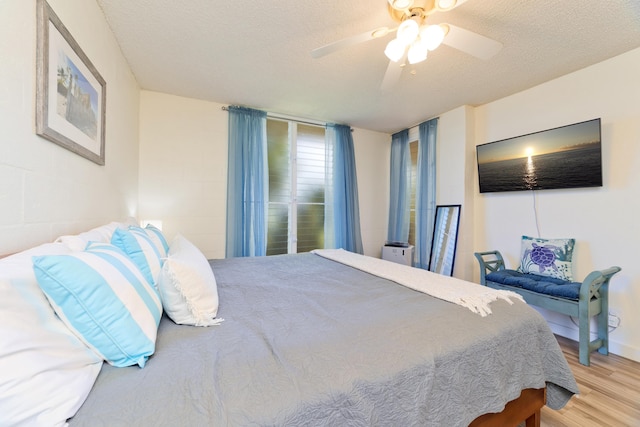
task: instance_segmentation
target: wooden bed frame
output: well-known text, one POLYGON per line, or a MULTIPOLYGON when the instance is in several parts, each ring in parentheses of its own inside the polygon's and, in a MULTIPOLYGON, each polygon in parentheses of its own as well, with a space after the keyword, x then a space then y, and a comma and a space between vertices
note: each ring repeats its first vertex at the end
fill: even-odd
POLYGON ((470 425, 470 427, 493 427, 497 426, 506 427, 513 427, 517 426, 524 421, 527 427, 540 427, 541 417, 541 408, 545 405, 546 399, 546 388, 541 389, 525 389, 518 398, 508 402, 503 411, 499 413, 492 413, 483 415, 475 419, 470 425))

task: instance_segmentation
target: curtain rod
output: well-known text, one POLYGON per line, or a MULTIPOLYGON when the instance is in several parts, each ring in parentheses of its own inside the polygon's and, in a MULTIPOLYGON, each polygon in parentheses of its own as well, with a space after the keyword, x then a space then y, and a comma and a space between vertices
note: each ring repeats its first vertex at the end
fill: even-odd
MULTIPOLYGON (((293 121, 298 123, 316 126, 320 126, 324 127, 328 123, 319 121, 313 121, 306 119, 301 119, 291 116, 284 115, 275 113, 267 112, 267 117, 277 119, 293 121)), ((227 106, 223 106, 221 108, 224 112, 229 110, 227 106)), ((351 133, 354 130, 350 127, 351 133)))

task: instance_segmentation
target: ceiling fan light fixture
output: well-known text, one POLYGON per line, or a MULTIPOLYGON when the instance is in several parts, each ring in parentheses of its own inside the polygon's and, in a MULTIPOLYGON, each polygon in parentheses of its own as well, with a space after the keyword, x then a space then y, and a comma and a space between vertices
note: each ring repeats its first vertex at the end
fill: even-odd
POLYGON ((371 37, 376 38, 384 37, 385 36, 391 32, 391 30, 387 27, 381 27, 377 29, 376 29, 371 32, 371 37))
POLYGON ((418 23, 412 19, 407 19, 398 27, 396 39, 398 40, 406 46, 410 45, 418 37, 420 30, 418 23))
POLYGON ((446 34, 445 30, 439 25, 425 25, 420 30, 420 39, 422 44, 430 51, 435 50, 443 41, 446 34))
POLYGON ((388 0, 389 3, 391 7, 397 10, 404 10, 408 9, 412 6, 414 1, 412 0, 388 0))
POLYGON ((427 59, 428 48, 419 40, 415 40, 411 45, 408 51, 407 55, 407 59, 410 64, 415 64, 423 61, 427 59))
POLYGON ((403 57, 406 46, 401 42, 397 39, 392 39, 387 45, 384 52, 387 57, 393 62, 397 62, 403 57))
POLYGON ((441 11, 447 11, 454 8, 457 5, 458 1, 456 0, 436 0, 436 8, 441 11))

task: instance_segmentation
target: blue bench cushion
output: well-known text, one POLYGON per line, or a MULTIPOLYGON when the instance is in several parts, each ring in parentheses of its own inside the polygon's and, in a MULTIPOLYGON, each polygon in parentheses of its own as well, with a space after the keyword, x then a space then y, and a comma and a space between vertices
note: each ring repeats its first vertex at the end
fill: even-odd
POLYGON ((514 287, 522 288, 534 292, 577 301, 579 298, 579 294, 581 283, 577 282, 572 282, 550 277, 523 273, 513 270, 507 269, 490 273, 486 276, 486 280, 514 287))

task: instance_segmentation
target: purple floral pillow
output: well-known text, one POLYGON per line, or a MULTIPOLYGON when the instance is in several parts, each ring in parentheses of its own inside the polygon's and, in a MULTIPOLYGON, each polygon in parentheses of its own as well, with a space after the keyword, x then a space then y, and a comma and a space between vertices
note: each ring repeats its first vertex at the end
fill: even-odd
POLYGON ((545 239, 522 236, 521 251, 521 262, 518 271, 526 273, 534 274, 556 278, 569 281, 573 281, 572 267, 572 256, 575 243, 575 239, 545 239))

